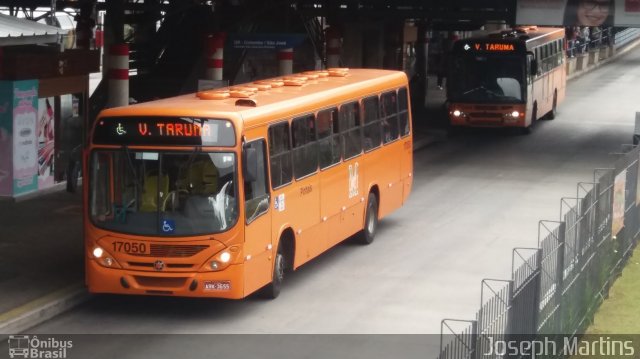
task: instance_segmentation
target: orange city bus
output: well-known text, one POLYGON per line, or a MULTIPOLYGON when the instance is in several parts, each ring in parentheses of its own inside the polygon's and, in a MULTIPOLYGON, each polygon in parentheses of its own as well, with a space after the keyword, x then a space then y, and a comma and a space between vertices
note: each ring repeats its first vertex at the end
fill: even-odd
POLYGON ((331 69, 312 72, 106 110, 99 115, 91 132, 90 144, 84 155, 86 182, 84 193, 85 212, 86 282, 90 292, 204 297, 243 298, 262 288, 264 295, 275 298, 279 294, 285 271, 294 270, 355 233, 364 244, 373 241, 379 220, 406 202, 412 186, 412 138, 407 77, 403 72, 370 69, 331 69))
POLYGON ((558 103, 565 98, 566 76, 564 54, 564 41, 565 33, 563 28, 521 27, 479 37, 475 37, 457 41, 452 48, 447 81, 447 98, 450 122, 451 126, 512 127, 521 128, 524 133, 529 133, 531 124, 545 115, 549 120, 555 117, 558 103))

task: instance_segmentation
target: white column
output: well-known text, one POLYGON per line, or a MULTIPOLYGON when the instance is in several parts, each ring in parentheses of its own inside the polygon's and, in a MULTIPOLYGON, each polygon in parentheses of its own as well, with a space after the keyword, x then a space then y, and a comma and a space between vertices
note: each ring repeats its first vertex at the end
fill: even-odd
POLYGON ((293 48, 278 49, 279 72, 280 75, 289 75, 293 73, 293 48))
POLYGON ((125 106, 129 104, 129 48, 127 44, 114 44, 109 49, 109 53, 108 64, 109 68, 108 75, 108 107, 112 107, 125 106))

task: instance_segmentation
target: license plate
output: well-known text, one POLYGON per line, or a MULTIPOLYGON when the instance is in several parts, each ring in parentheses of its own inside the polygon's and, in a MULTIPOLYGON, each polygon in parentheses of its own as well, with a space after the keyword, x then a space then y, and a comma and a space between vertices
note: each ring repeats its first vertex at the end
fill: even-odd
POLYGON ((230 291, 231 289, 231 285, 230 281, 204 281, 204 290, 207 291, 230 291))
POLYGON ((116 252, 131 254, 136 255, 148 255, 150 252, 150 246, 146 243, 137 242, 119 241, 112 242, 113 247, 113 251, 116 252))

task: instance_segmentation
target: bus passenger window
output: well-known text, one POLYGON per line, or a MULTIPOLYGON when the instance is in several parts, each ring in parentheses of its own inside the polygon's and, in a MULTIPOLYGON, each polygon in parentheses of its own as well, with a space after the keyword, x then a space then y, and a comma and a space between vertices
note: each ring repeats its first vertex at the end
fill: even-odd
POLYGON ((336 108, 318 112, 316 119, 316 125, 318 138, 319 154, 319 163, 321 169, 328 167, 339 162, 341 158, 340 145, 340 137, 338 129, 338 121, 337 110, 336 108))
POLYGON ((346 104, 341 106, 339 112, 339 129, 341 134, 342 146, 344 157, 346 159, 352 158, 358 155, 362 152, 362 143, 360 119, 360 108, 357 102, 346 104))
MULTIPOLYGON (((244 186, 245 194, 245 215, 247 224, 251 222, 260 215, 268 210, 269 206, 269 191, 267 183, 265 140, 258 140, 246 144, 244 147, 245 154, 248 150, 254 151, 257 162, 257 166, 255 176, 251 181, 247 181, 247 177, 245 176, 244 186)), ((244 157, 245 162, 248 159, 244 157)))
POLYGON ((273 188, 276 188, 291 182, 292 174, 291 155, 289 137, 289 126, 288 122, 283 122, 270 127, 268 133, 269 149, 271 176, 271 183, 273 188))
POLYGON ((367 151, 380 146, 381 142, 381 125, 379 113, 379 100, 377 96, 372 96, 363 100, 364 126, 364 149, 367 151))
POLYGON ((313 115, 309 115, 292 120, 293 162, 294 175, 296 179, 306 176, 317 171, 318 165, 318 153, 315 132, 315 123, 313 115))
POLYGON ((409 120, 409 103, 407 93, 407 89, 404 87, 398 90, 398 119, 400 122, 400 136, 403 137, 409 134, 411 130, 409 120))
POLYGON ((395 91, 391 91, 381 95, 381 107, 380 107, 383 136, 383 141, 385 144, 395 140, 398 138, 399 130, 397 111, 397 95, 395 91))
POLYGON ((400 133, 402 137, 407 136, 410 132, 410 127, 408 109, 408 103, 407 88, 402 88, 398 90, 398 101, 399 109, 398 113, 400 129, 400 133))

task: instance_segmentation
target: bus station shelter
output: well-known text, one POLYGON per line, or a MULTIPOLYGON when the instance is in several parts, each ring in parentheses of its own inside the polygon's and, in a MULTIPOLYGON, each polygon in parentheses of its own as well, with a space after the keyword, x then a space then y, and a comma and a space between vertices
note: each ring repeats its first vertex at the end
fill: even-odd
POLYGON ((31 21, 0 14, 0 198, 18 198, 57 186, 65 181, 66 169, 73 150, 82 144, 88 120, 89 74, 99 71, 99 51, 87 49, 64 49, 61 43, 65 30, 31 21))

